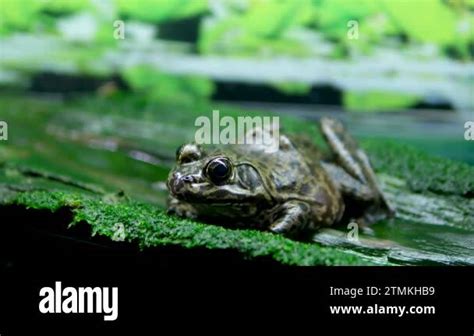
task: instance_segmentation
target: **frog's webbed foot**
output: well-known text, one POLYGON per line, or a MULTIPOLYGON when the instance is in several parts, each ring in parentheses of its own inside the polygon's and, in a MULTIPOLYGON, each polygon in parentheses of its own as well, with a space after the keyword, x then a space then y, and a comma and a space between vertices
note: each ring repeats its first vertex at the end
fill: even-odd
POLYGON ((197 217, 197 213, 193 206, 188 203, 180 201, 174 197, 170 197, 168 201, 167 213, 170 214, 176 215, 180 217, 192 218, 196 218, 197 217))
POLYGON ((322 118, 320 122, 321 131, 327 143, 336 157, 336 161, 343 169, 335 165, 325 165, 325 169, 331 174, 333 178, 340 186, 342 192, 352 196, 357 199, 367 201, 371 201, 375 204, 369 208, 364 216, 363 221, 369 224, 374 222, 382 218, 391 217, 395 212, 393 208, 386 199, 380 188, 368 157, 364 151, 360 149, 357 143, 345 129, 340 121, 329 118, 322 118))
POLYGON ((302 231, 306 228, 308 220, 310 216, 310 207, 307 203, 299 201, 293 200, 287 202, 282 205, 282 207, 278 213, 275 221, 270 225, 269 230, 273 232, 288 235, 294 235, 302 231))

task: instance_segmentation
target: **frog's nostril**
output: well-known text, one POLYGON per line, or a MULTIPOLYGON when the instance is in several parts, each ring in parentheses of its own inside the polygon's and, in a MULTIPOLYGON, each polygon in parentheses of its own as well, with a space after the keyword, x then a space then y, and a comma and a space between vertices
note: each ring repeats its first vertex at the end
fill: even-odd
POLYGON ((185 183, 191 183, 195 180, 194 179, 192 176, 189 175, 181 177, 181 181, 185 183))
POLYGON ((188 175, 184 176, 178 175, 173 175, 174 179, 173 188, 174 192, 178 193, 182 191, 186 184, 189 184, 194 182, 194 177, 188 175))

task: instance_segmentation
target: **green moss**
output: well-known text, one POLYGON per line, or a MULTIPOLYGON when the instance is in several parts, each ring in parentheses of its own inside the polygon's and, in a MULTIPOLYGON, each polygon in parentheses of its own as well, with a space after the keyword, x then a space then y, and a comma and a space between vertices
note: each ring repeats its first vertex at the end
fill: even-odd
POLYGON ((234 249, 249 257, 268 256, 284 264, 297 265, 369 265, 375 263, 369 259, 343 250, 295 241, 270 233, 251 230, 232 230, 217 226, 208 225, 189 220, 166 215, 163 211, 149 205, 127 200, 112 202, 107 202, 97 197, 90 197, 78 194, 61 192, 31 191, 33 192, 18 192, 6 199, 0 199, 3 204, 15 204, 23 206, 29 209, 44 209, 56 211, 62 208, 70 209, 74 216, 72 225, 81 225, 90 224, 94 235, 103 235, 115 240, 119 236, 121 240, 137 242, 143 248, 155 247, 172 244, 188 248, 203 247, 211 249, 234 249), (122 230, 118 236, 117 230, 122 230))
POLYGON ((430 191, 438 194, 449 195, 456 195, 470 197, 474 196, 474 167, 464 163, 433 156, 409 146, 386 140, 369 139, 362 142, 365 149, 369 152, 373 165, 377 171, 398 177, 406 180, 409 187, 412 191, 419 192, 423 192, 430 191))

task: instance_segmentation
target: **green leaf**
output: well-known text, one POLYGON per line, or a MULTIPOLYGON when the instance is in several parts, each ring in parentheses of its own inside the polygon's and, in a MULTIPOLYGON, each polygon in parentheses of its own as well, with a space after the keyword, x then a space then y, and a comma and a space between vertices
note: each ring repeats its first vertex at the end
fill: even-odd
POLYGON ((249 33, 266 38, 277 38, 281 36, 292 26, 299 24, 307 18, 307 11, 311 9, 309 1, 303 0, 296 0, 285 2, 273 1, 254 1, 253 6, 250 6, 248 10, 243 16, 242 24, 249 33))
POLYGON ((341 39, 345 38, 347 36, 348 26, 348 22, 352 20, 356 20, 360 22, 365 18, 371 15, 381 11, 380 7, 373 1, 367 0, 357 1, 335 0, 322 0, 319 6, 316 7, 316 14, 318 27, 327 35, 341 39))
POLYGON ((409 107, 416 103, 420 98, 416 96, 407 94, 399 94, 391 92, 359 92, 345 91, 343 95, 343 101, 344 105, 348 110, 361 111, 370 111, 374 112, 395 110, 409 107))
POLYGON ((190 16, 196 15, 205 11, 208 7, 208 2, 205 0, 142 0, 138 1, 134 0, 131 1, 127 0, 116 0, 119 8, 119 12, 134 19, 158 23, 169 20, 174 20, 190 16))
POLYGON ((456 31, 457 17, 454 11, 439 0, 406 1, 402 0, 383 0, 384 7, 392 18, 393 23, 399 27, 403 31, 411 38, 416 41, 423 42, 427 42, 443 44, 449 44, 456 40, 456 31))
POLYGON ((135 66, 125 70, 123 74, 124 78, 135 91, 144 93, 150 98, 157 101, 179 101, 184 104, 192 104, 197 100, 201 100, 210 96, 214 90, 214 86, 211 80, 196 76, 176 76, 163 73, 156 69, 150 66, 135 66))
POLYGON ((0 2, 0 33, 6 33, 15 30, 30 30, 34 27, 39 12, 41 8, 40 2, 33 0, 16 1, 12 0, 4 0, 0 2))

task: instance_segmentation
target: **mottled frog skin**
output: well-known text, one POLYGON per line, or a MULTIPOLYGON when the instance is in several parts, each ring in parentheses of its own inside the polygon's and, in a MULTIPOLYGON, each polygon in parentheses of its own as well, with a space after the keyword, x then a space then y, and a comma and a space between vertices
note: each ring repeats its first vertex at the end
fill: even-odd
POLYGON ((184 145, 178 149, 176 166, 170 173, 167 183, 170 194, 168 211, 183 217, 198 218, 223 225, 269 230, 276 233, 291 235, 313 231, 320 227, 328 226, 348 220, 354 220, 364 225, 389 217, 394 213, 381 191, 367 156, 358 146, 339 121, 324 117, 320 122, 320 129, 330 149, 330 153, 324 154, 309 140, 292 138, 285 135, 280 135, 279 149, 271 154, 267 152, 259 145, 230 145, 205 149, 193 143, 184 145))

